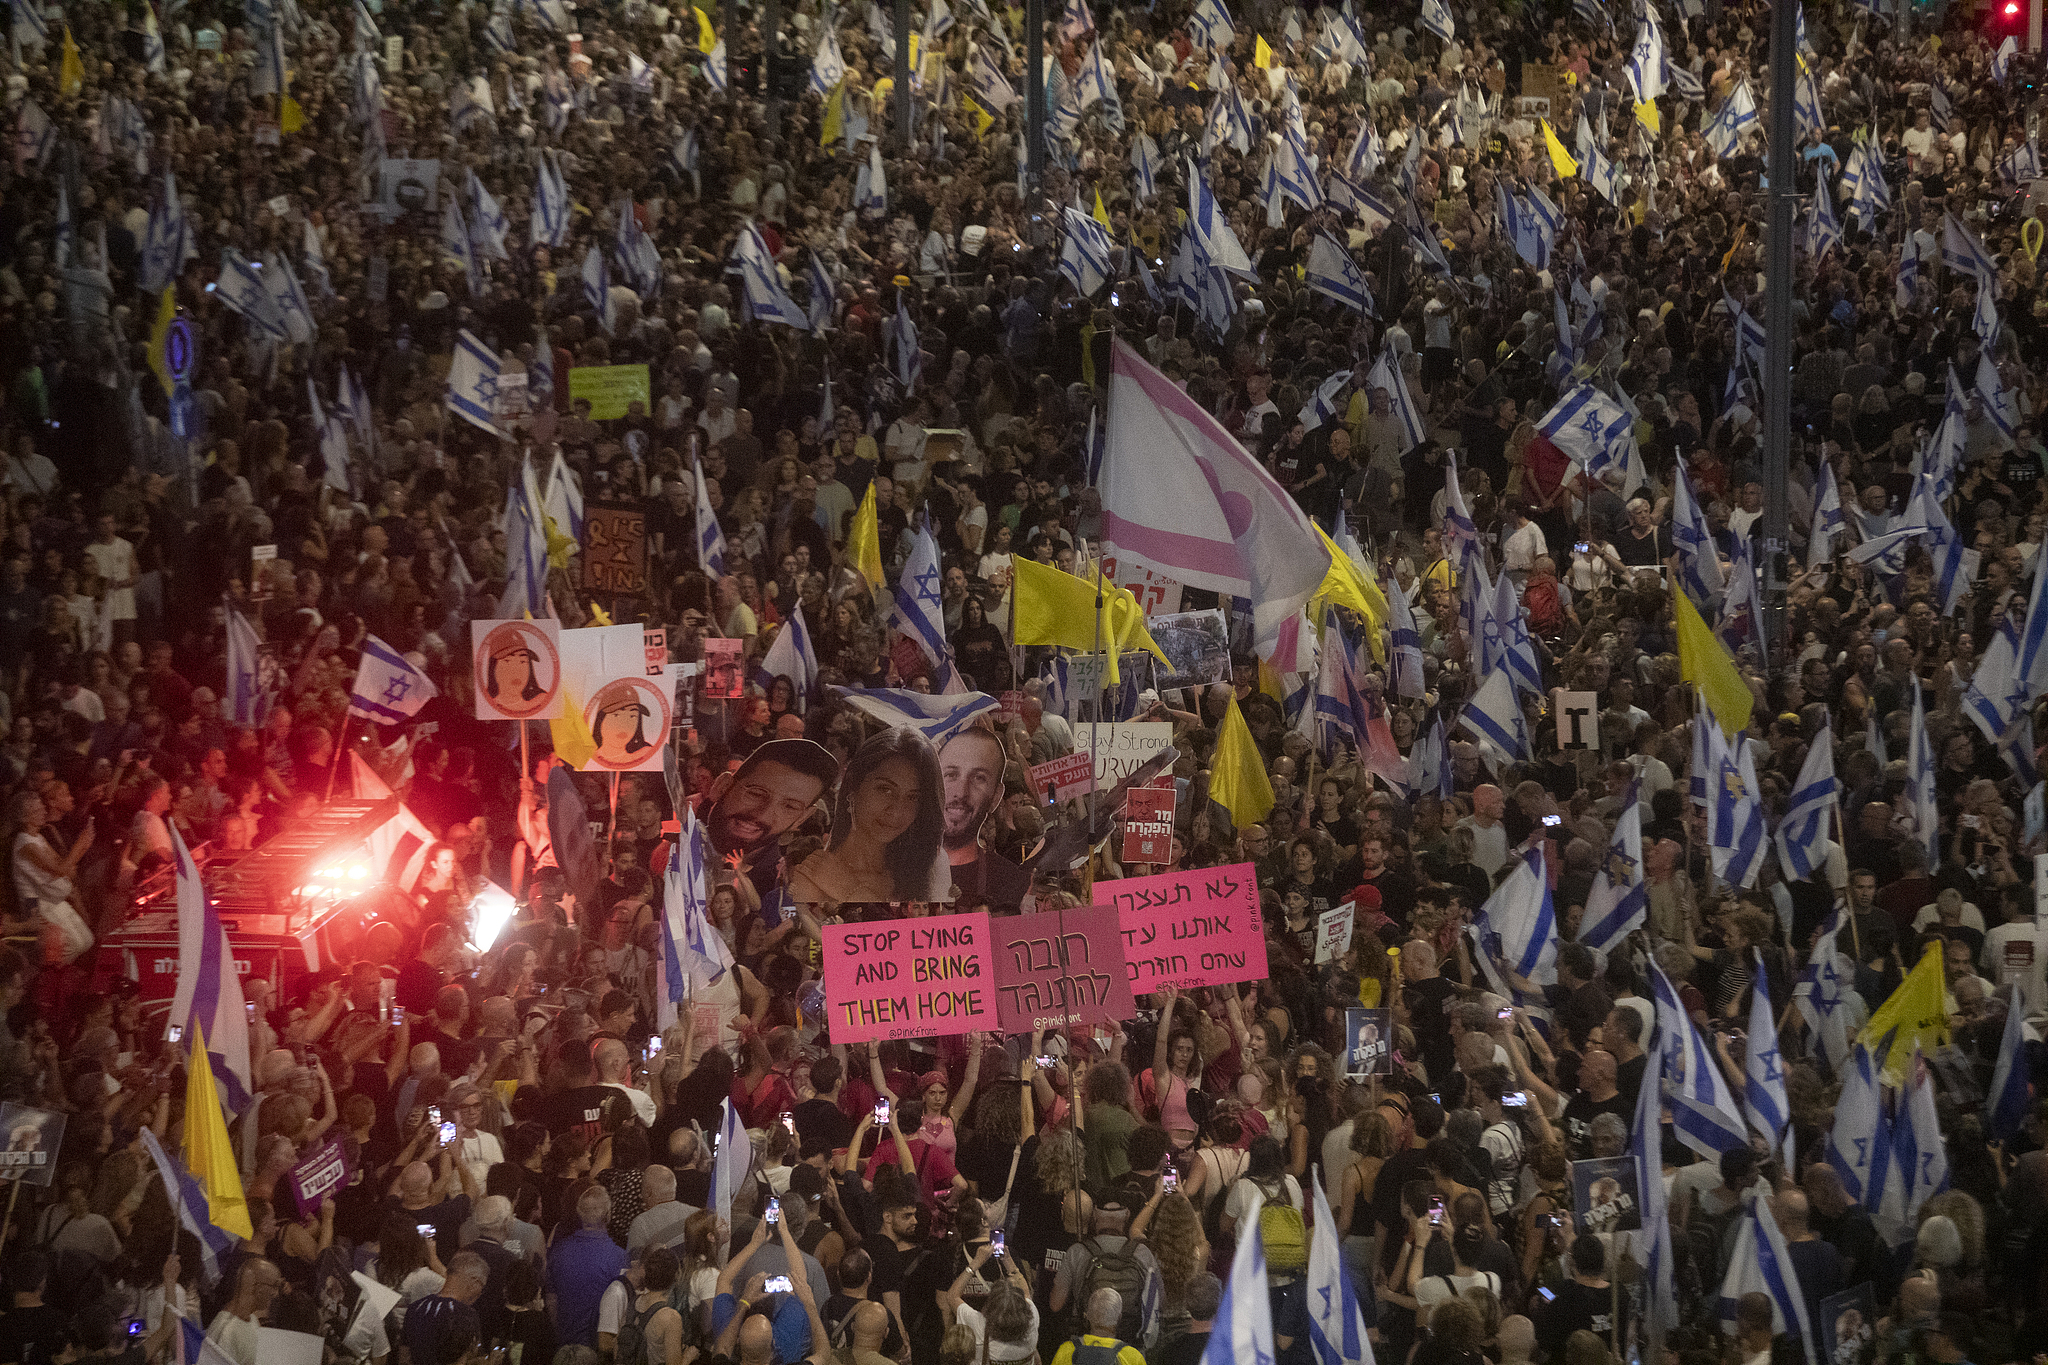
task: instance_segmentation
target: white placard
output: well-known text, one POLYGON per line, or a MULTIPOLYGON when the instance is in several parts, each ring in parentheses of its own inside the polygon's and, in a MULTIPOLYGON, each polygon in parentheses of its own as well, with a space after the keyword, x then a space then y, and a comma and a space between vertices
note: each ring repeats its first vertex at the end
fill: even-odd
POLYGON ((1108 724, 1074 723, 1074 752, 1093 754, 1096 790, 1107 790, 1171 745, 1173 725, 1169 722, 1122 722, 1108 724))
POLYGON ((1315 964, 1331 962, 1348 950, 1352 939, 1355 922, 1355 905, 1347 902, 1320 915, 1317 926, 1315 964))
POLYGON ((1557 728, 1558 748, 1565 750, 1599 750, 1598 695, 1594 692, 1580 692, 1557 689, 1552 692, 1554 716, 1557 728))

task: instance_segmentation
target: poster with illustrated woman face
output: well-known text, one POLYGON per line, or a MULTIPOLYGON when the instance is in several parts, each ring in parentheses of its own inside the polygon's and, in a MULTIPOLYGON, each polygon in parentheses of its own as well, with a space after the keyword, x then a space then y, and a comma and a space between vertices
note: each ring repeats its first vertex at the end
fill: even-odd
POLYGON ((560 626, 556 620, 473 620, 472 625, 475 715, 479 719, 543 719, 560 715, 562 690, 560 626))
POLYGON ((596 748, 583 766, 584 771, 660 771, 671 724, 673 690, 665 678, 628 677, 613 680, 600 688, 583 710, 596 748))

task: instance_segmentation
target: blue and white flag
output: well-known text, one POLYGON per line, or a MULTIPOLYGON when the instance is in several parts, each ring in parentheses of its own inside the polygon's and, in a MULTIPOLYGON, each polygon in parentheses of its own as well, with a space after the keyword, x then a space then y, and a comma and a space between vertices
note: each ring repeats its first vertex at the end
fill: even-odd
POLYGON ((2021 418, 2018 401, 2003 385, 1989 350, 1981 350, 1974 385, 1985 414, 2007 442, 2011 442, 2021 418))
POLYGON ((1375 312, 1374 302, 1364 276, 1347 251, 1324 234, 1318 233, 1312 239, 1305 269, 1304 281, 1312 292, 1322 294, 1364 314, 1375 312))
POLYGON ((1754 885, 1768 847, 1764 815, 1749 745, 1738 736, 1732 753, 1718 724, 1708 712, 1694 718, 1693 724, 1705 727, 1708 764, 1708 832, 1714 872, 1730 885, 1747 889, 1754 885))
POLYGON ((276 300, 266 287, 258 269, 231 247, 224 249, 221 269, 215 295, 231 310, 243 316, 259 339, 275 342, 286 340, 288 333, 276 300))
POLYGON ((1329 205, 1348 208, 1358 215, 1366 231, 1371 232, 1394 224, 1400 216, 1395 207, 1365 184, 1362 178, 1356 178, 1332 169, 1325 190, 1325 199, 1329 205))
POLYGON ((1325 380, 1310 396, 1297 415, 1297 420, 1307 432, 1313 432, 1345 410, 1347 404, 1344 394, 1351 380, 1351 371, 1341 368, 1325 380))
POLYGON ((725 576, 725 542, 720 524, 710 503, 707 485, 701 461, 693 461, 696 535, 699 565, 703 572, 714 581, 725 576))
MULTIPOLYGON (((1619 466, 1625 471, 1633 470, 1634 427, 1628 413, 1619 403, 1589 383, 1581 383, 1566 392, 1538 423, 1538 429, 1562 452, 1597 478, 1609 466, 1619 466)), ((1634 470, 1640 482, 1640 470, 1634 470)))
POLYGON ((787 677, 793 685, 798 712, 806 710, 810 693, 816 685, 820 669, 799 601, 794 605, 790 616, 782 625, 756 670, 756 679, 766 692, 777 677, 787 677))
POLYGON ((721 1221, 729 1226, 734 1197, 751 1172, 753 1147, 746 1128, 729 1096, 725 1100, 715 1154, 712 1181, 712 1206, 721 1221))
POLYGON ((1991 743, 2002 750, 2008 742, 2014 721, 2026 715, 2028 698, 2019 671, 2019 655, 2023 645, 2012 615, 2007 615, 1980 656, 1962 700, 1963 709, 1991 743))
POLYGON ((981 717, 999 706, 997 699, 980 692, 946 695, 901 689, 834 686, 830 690, 856 709, 888 726, 912 728, 936 745, 981 717))
POLYGON ((1106 228, 1089 215, 1070 205, 1064 209, 1065 238, 1058 261, 1058 270, 1083 298, 1091 297, 1114 277, 1115 246, 1106 228))
POLYGON ((667 997, 672 1002, 716 989, 734 964, 731 948, 712 923, 708 914, 707 867, 711 861, 708 838, 693 809, 685 804, 680 832, 666 869, 662 931, 667 997))
POLYGON ((1916 673, 1913 678, 1913 701, 1907 765, 1906 786, 1899 799, 1898 811, 1911 826, 1914 838, 1921 844, 1927 855, 1926 868, 1930 875, 1940 866, 1940 833, 1933 743, 1927 733, 1923 697, 1916 673))
POLYGON ((1760 114, 1748 82, 1744 80, 1738 83, 1703 130, 1703 134, 1718 156, 1726 158, 1733 155, 1745 130, 1759 124, 1760 114))
POLYGON ((470 225, 472 246, 494 259, 510 260, 505 243, 509 224, 498 203, 472 169, 468 177, 468 191, 472 207, 470 225))
POLYGON ((1810 569, 1826 563, 1831 558, 1835 538, 1847 530, 1838 484, 1831 463, 1822 460, 1814 500, 1814 512, 1806 561, 1810 569))
POLYGON ((472 300, 481 299, 483 292, 483 281, 480 264, 471 243, 471 236, 456 196, 451 194, 444 197, 441 224, 441 244, 444 257, 463 266, 467 290, 472 300))
POLYGON ((1830 1077, 1845 1077, 1853 1028, 1846 994, 1857 970, 1852 956, 1838 946, 1837 936, 1843 927, 1839 906, 1823 928, 1794 988, 1794 1004, 1817 1043, 1830 1077))
POLYGON ((1802 65, 1794 74, 1793 106, 1798 137, 1804 138, 1810 135, 1818 138, 1825 133, 1826 127, 1818 86, 1812 73, 1802 65))
POLYGON ((1376 390, 1385 390, 1389 411, 1400 426, 1400 450, 1402 454, 1427 440, 1427 428, 1409 392, 1401 367, 1397 364, 1391 347, 1382 350, 1367 376, 1366 386, 1368 394, 1376 390))
POLYGON ((495 424, 494 419, 500 363, 498 356, 466 329, 457 334, 447 383, 446 402, 448 408, 474 425, 499 436, 505 435, 495 424))
POLYGON ((1336 1229, 1337 1225, 1319 1174, 1312 1178, 1314 1219, 1303 1302, 1307 1307, 1310 1344, 1314 1352, 1316 1365, 1376 1365, 1364 1318, 1348 1273, 1336 1229))
POLYGON ((303 226, 302 241, 302 259, 309 276, 315 280, 323 298, 335 298, 330 274, 325 262, 323 248, 318 231, 309 219, 303 226))
POLYGON ((1784 1170, 1794 1171, 1792 1121, 1786 1078, 1786 1065, 1780 1049, 1767 975, 1760 954, 1754 957, 1751 1006, 1744 1064, 1744 1102, 1751 1124, 1767 1138, 1767 1150, 1779 1157, 1784 1170))
POLYGON ((1513 682, 1505 669, 1496 669, 1470 698, 1459 715, 1459 722, 1485 746, 1497 753, 1504 762, 1527 762, 1534 756, 1527 725, 1513 682))
POLYGON ((1677 467, 1677 484, 1671 532, 1678 563, 1679 585, 1706 619, 1711 619, 1717 613, 1726 592, 1726 585, 1711 527, 1693 489, 1689 476, 1681 461, 1677 467))
POLYGON ((178 952, 177 980, 168 1020, 182 1027, 187 1036, 196 1039, 195 1027, 203 1029, 207 1053, 223 1104, 232 1115, 247 1107, 252 1095, 249 1021, 235 955, 215 903, 206 895, 199 873, 175 824, 170 826, 176 881, 178 952))
POLYGON ((887 627, 909 638, 937 671, 933 675, 934 691, 947 691, 941 684, 950 681, 953 670, 952 650, 946 638, 942 592, 943 571, 938 545, 927 521, 918 526, 897 585, 887 620, 887 627))
POLYGON ((1985 1126, 1991 1139, 2009 1143, 2020 1134, 2032 1107, 2029 1065, 2025 1047, 2027 1041, 2024 998, 2016 993, 2009 1001, 2006 1024, 1985 1105, 1985 1126))
POLYGON ((1396 696, 1413 699, 1423 697, 1425 690, 1423 657, 1418 630, 1406 593, 1392 582, 1383 586, 1389 605, 1390 638, 1389 643, 1391 660, 1389 686, 1396 696))
POLYGON ((1867 1206, 1873 1224, 1888 1245, 1896 1248, 1911 1241, 1919 1222, 1918 1215, 1927 1200, 1949 1188, 1949 1163, 1936 1112, 1933 1076, 1916 1046, 1907 1073, 1907 1084, 1898 1094, 1889 1142, 1890 1176, 1877 1202, 1867 1206))
POLYGON ((1662 1046, 1646 1046, 1645 1068, 1640 1084, 1630 1130, 1629 1153, 1636 1169, 1643 1234, 1627 1239, 1630 1255, 1643 1272, 1643 1359, 1661 1358, 1662 1342, 1676 1323, 1673 1249, 1663 1174, 1661 1122, 1665 1090, 1662 1046))
POLYGON ((1540 661, 1510 575, 1503 572, 1496 581, 1491 613, 1491 623, 1481 628, 1487 630, 1499 627, 1500 665, 1507 670, 1518 691, 1536 697, 1545 696, 1540 661))
POLYGON ((1341 751, 1335 741, 1340 736, 1350 741, 1363 756, 1368 745, 1367 726, 1370 708, 1363 693, 1352 651, 1333 612, 1327 616, 1314 695, 1314 735, 1320 752, 1333 764, 1341 751))
POLYGON ((828 96, 847 74, 848 68, 843 58, 834 25, 823 24, 823 35, 816 48, 810 76, 810 89, 822 96, 828 96))
POLYGON ((1952 269, 1977 276, 1981 288, 1995 289, 1998 274, 1995 260, 1978 237, 1951 212, 1944 212, 1941 225, 1941 254, 1943 263, 1952 269))
MULTIPOLYGON (((179 1156, 167 1150, 150 1127, 142 1126, 140 1136, 163 1182, 165 1194, 177 1211, 180 1226, 199 1243, 204 1283, 210 1286, 220 1280, 220 1259, 233 1251, 239 1239, 214 1223, 206 1189, 191 1173, 179 1156)), ((182 1343, 180 1365, 233 1365, 232 1359, 207 1339, 197 1324, 180 1319, 182 1343), (212 1348, 208 1358, 204 1348, 212 1348), (196 1346, 190 1338, 199 1338, 196 1346)))
POLYGON ((503 518, 507 537, 506 566, 507 581, 495 614, 500 618, 537 617, 554 614, 548 604, 546 585, 548 566, 543 499, 530 462, 522 460, 519 478, 509 484, 503 518))
POLYGON ((727 91, 729 84, 726 43, 721 35, 711 51, 704 55, 701 69, 707 82, 715 93, 723 94, 727 91))
POLYGON ((553 457, 543 497, 543 507, 548 518, 554 522, 558 532, 580 543, 583 537, 585 513, 583 493, 563 454, 558 449, 553 457))
POLYGON ((231 605, 226 608, 226 679, 225 718, 241 729, 254 729, 262 723, 269 709, 267 695, 259 685, 261 642, 254 629, 243 615, 231 605))
POLYGON ((1654 15, 1646 10, 1641 17, 1636 37, 1629 56, 1624 65, 1624 72, 1635 92, 1636 102, 1647 103, 1656 100, 1665 91, 1667 63, 1664 40, 1654 15))
POLYGON ((177 191, 174 173, 166 164, 162 201, 150 210, 138 271, 138 288, 147 295, 158 295, 176 279, 185 262, 198 254, 189 222, 177 191))
POLYGON ((1587 896, 1577 940, 1598 952, 1611 952, 1647 918, 1647 885, 1644 878, 1639 780, 1630 783, 1621 813, 1587 896))
POLYGON ((613 331, 616 311, 612 303, 608 264, 603 249, 593 244, 587 251, 581 269, 581 277, 584 299, 596 314, 604 332, 608 335, 613 331))
POLYGON ((1433 794, 1444 800, 1450 799, 1454 791, 1454 781, 1444 719, 1440 714, 1415 741, 1410 753, 1410 791, 1414 794, 1433 794))
MULTIPOLYGON (((1892 1177, 1889 1149, 1889 1125, 1885 1117, 1879 1081, 1879 1064, 1868 1046, 1857 1042, 1850 1050, 1847 1065, 1837 1070, 1842 1084, 1825 1144, 1825 1158, 1840 1177, 1847 1195, 1871 1211, 1881 1201, 1892 1177)), ((1891 1040, 1888 1034, 1879 1051, 1888 1052, 1891 1040)))
POLYGON ((1747 1206, 1742 1216, 1732 1258, 1720 1287, 1718 1313, 1724 1332, 1735 1334, 1737 1309, 1743 1296, 1756 1291, 1768 1295, 1773 1305, 1773 1335, 1792 1334, 1802 1344, 1808 1365, 1819 1365, 1806 1300, 1785 1241, 1762 1195, 1752 1193, 1745 1196, 1747 1206))
POLYGON ((1022 99, 993 50, 977 44, 969 66, 968 77, 974 98, 998 116, 1022 99))
POLYGON ((1810 255, 1818 263, 1829 251, 1840 245, 1843 239, 1843 230, 1835 211, 1825 175, 1817 177, 1814 202, 1807 228, 1806 243, 1810 255))
POLYGON ((1659 1029, 1659 1063, 1664 1079, 1664 1098, 1672 1113, 1675 1134, 1681 1142, 1710 1161, 1717 1161, 1721 1152, 1748 1145, 1747 1125, 1713 1053, 1696 1028, 1665 972, 1652 960, 1648 963, 1659 1029))
POLYGON ((1096 30, 1086 0, 1069 0, 1059 17, 1058 34, 1062 41, 1075 41, 1096 30))
POLYGON ((822 333, 828 329, 836 313, 836 289, 820 253, 813 248, 810 257, 806 276, 809 287, 809 297, 806 312, 812 331, 822 333))
MULTIPOLYGON (((812 314, 798 306, 783 285, 778 267, 759 229, 751 223, 742 225, 735 238, 730 260, 741 276, 743 315, 752 320, 787 325, 802 331, 812 330, 812 314)), ((648 242, 647 234, 639 233, 639 241, 648 242)))
POLYGON ((358 670, 351 692, 347 715, 372 720, 382 724, 398 724, 413 716, 438 693, 430 679, 378 637, 371 635, 364 638, 358 670))
MULTIPOLYGON (((1224 1291, 1201 1360, 1201 1365, 1269 1365, 1278 1359, 1259 1218, 1249 1216, 1241 1221, 1224 1291)), ((1214 5, 1218 0, 1203 0, 1214 5)))
POLYGON ((888 204, 888 187, 885 166, 878 142, 871 146, 868 160, 861 167, 857 176, 853 204, 854 208, 864 216, 877 217, 886 213, 888 204))
POLYGON ((2018 47, 2016 36, 2008 34, 1994 52, 1991 65, 1992 77, 2002 84, 2006 82, 2009 76, 2012 59, 2017 55, 2018 47))
POLYGON ((1833 764, 1831 729, 1824 727, 1812 741, 1786 805, 1776 836, 1787 880, 1803 881, 1825 868, 1832 815, 1839 795, 1833 764))
MULTIPOLYGON (((56 145, 56 129, 54 124, 32 97, 23 96, 17 120, 16 152, 19 159, 41 166, 46 163, 56 145)), ((20 1, 17 5, 17 16, 21 12, 20 1)))
POLYGON ((536 171, 536 182, 531 211, 530 233, 532 245, 564 246, 567 242, 571 212, 569 192, 554 154, 545 150, 540 153, 536 171))
POLYGON ((1203 254, 1216 268, 1255 282, 1258 276, 1219 203, 1208 180, 1191 156, 1186 162, 1189 186, 1189 227, 1203 254))
POLYGON ((267 291, 271 294, 290 341, 297 345, 303 345, 315 336, 316 327, 308 301, 287 257, 279 253, 267 253, 261 278, 267 291))
POLYGON ((2037 564, 2021 638, 2018 673, 2030 701, 2048 691, 2048 562, 2037 553, 2037 564))
POLYGON ((1362 123, 1346 158, 1344 169, 1345 174, 1361 183, 1370 181, 1376 174, 1384 159, 1384 143, 1372 121, 1368 119, 1362 123))
POLYGON ((1132 141, 1129 159, 1134 171, 1134 197, 1141 201, 1156 197, 1158 192, 1157 177, 1162 164, 1162 155, 1155 141, 1141 130, 1132 141))
POLYGON ((1477 962, 1495 992, 1520 1004, 1542 1001, 1541 992, 1524 992, 1516 983, 1517 978, 1538 987, 1556 984, 1557 923, 1546 873, 1542 846, 1540 842, 1521 857, 1473 918, 1473 937, 1481 947, 1477 962))
POLYGON ((1730 536, 1733 546, 1728 569, 1727 593, 1715 632, 1733 654, 1746 645, 1761 650, 1763 643, 1763 616, 1759 584, 1759 570, 1751 537, 1730 527, 1730 536))
POLYGON ((897 294, 897 307, 888 328, 889 343, 894 352, 894 375, 907 394, 915 389, 922 373, 922 351, 917 329, 903 292, 899 287, 897 294))
POLYGON ((1445 0, 1422 0, 1420 15, 1421 27, 1437 36, 1447 44, 1455 41, 1455 22, 1451 11, 1445 0))

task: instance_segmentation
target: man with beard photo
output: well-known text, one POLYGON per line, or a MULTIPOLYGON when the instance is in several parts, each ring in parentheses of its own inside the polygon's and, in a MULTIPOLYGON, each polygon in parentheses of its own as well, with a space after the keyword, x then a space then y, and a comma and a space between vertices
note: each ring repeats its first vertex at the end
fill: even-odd
POLYGON ((1031 885, 1029 875, 1013 863, 980 845, 979 836, 989 816, 1004 794, 1005 753, 1000 739, 988 729, 972 728, 956 732, 939 748, 939 761, 943 783, 943 845, 953 870, 953 883, 967 897, 985 900, 992 911, 1018 913, 1031 885))
POLYGON ((781 837, 806 817, 838 782, 839 764, 825 748, 807 739, 779 739, 760 746, 739 768, 714 779, 701 810, 712 848, 721 859, 737 851, 742 855, 742 869, 759 893, 764 907, 779 904, 777 893, 783 879, 781 837))

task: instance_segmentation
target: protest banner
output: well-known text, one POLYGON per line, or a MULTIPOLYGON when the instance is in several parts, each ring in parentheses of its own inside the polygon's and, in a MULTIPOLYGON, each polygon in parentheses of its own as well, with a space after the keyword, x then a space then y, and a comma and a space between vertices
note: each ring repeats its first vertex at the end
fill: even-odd
POLYGON ((1095 786, 1102 791, 1110 788, 1171 745, 1173 729, 1171 722, 1127 722, 1100 724, 1083 722, 1072 725, 1075 753, 1089 753, 1094 759, 1095 786))
POLYGON ((1553 712, 1557 733, 1557 747, 1566 750, 1599 750, 1598 693, 1571 691, 1560 688, 1552 690, 1553 712))
POLYGON ((1003 1032, 1018 1033, 1134 1018, 1136 1012, 1119 933, 1104 907, 1077 907, 1073 910, 1004 917, 990 921, 999 941, 995 945, 997 1006, 1003 1032))
POLYGON ((647 677, 664 677, 669 664, 668 657, 667 632, 665 628, 647 628, 642 631, 646 660, 647 677))
POLYGON ((1350 1008, 1345 1011, 1345 1050, 1343 1058, 1345 1075, 1359 1078, 1392 1074, 1391 1044, 1394 1036, 1391 1010, 1382 1008, 1350 1008))
MULTIPOLYGON (((1569 1165, 1574 1204, 1583 1231, 1598 1234, 1639 1230, 1642 1226, 1636 1163, 1630 1156, 1576 1160, 1569 1165)), ((1517 1097, 1512 1092, 1503 1102, 1517 1097)))
POLYGON ((1248 863, 1124 879, 1096 884, 1097 899, 1116 907, 1132 992, 1149 993, 1166 984, 1183 989, 1265 979, 1269 972, 1255 869, 1248 863))
POLYGON ((1820 1300, 1818 1325, 1823 1337, 1822 1365, 1853 1365, 1864 1358, 1864 1350, 1871 1345, 1876 1325, 1880 1321, 1872 1282, 1865 1281, 1820 1300))
POLYGON ((1348 950, 1352 939, 1355 920, 1355 906, 1350 901, 1322 914, 1319 918, 1315 938, 1314 963, 1321 964, 1335 960, 1348 950))
POLYGON ((1176 614, 1180 611, 1182 592, 1181 584, 1132 561, 1111 556, 1104 558, 1104 571, 1117 585, 1130 590, 1147 617, 1176 614))
POLYGON ((1067 755, 1043 764, 1033 766, 1029 772, 1033 780, 1053 801, 1062 801, 1095 790, 1093 766, 1086 752, 1067 755))
POLYGON ((835 1044, 888 1039, 953 1035, 1001 1029, 996 972, 988 913, 975 913, 824 926, 822 948, 827 1021, 835 1044))
POLYGON ((4 1149, 0 1149, 0 1180, 11 1180, 24 1184, 48 1187, 53 1183, 56 1159, 66 1126, 66 1114, 9 1102, 0 1106, 0 1140, 4 1140, 4 1149))
POLYGON ((593 502, 586 503, 583 545, 583 587, 591 593, 618 595, 640 595, 647 590, 647 539, 645 512, 635 505, 593 502))
POLYGON ((1157 863, 1167 861, 1171 855, 1176 789, 1170 779, 1159 786, 1131 788, 1127 793, 1123 820, 1124 836, 1120 859, 1126 863, 1157 863))
POLYGON ((594 421, 614 420, 626 416, 630 402, 638 400, 645 410, 651 406, 649 366, 641 365, 577 366, 569 371, 569 389, 571 400, 586 399, 591 403, 590 419, 594 421))
POLYGON ((479 720, 549 718, 560 715, 563 678, 560 643, 561 626, 557 619, 484 619, 471 621, 474 713, 479 720))
POLYGON ((286 1184, 296 1203, 301 1217, 309 1217, 317 1212, 322 1199, 346 1185, 354 1168, 340 1137, 333 1135, 288 1169, 286 1184))

